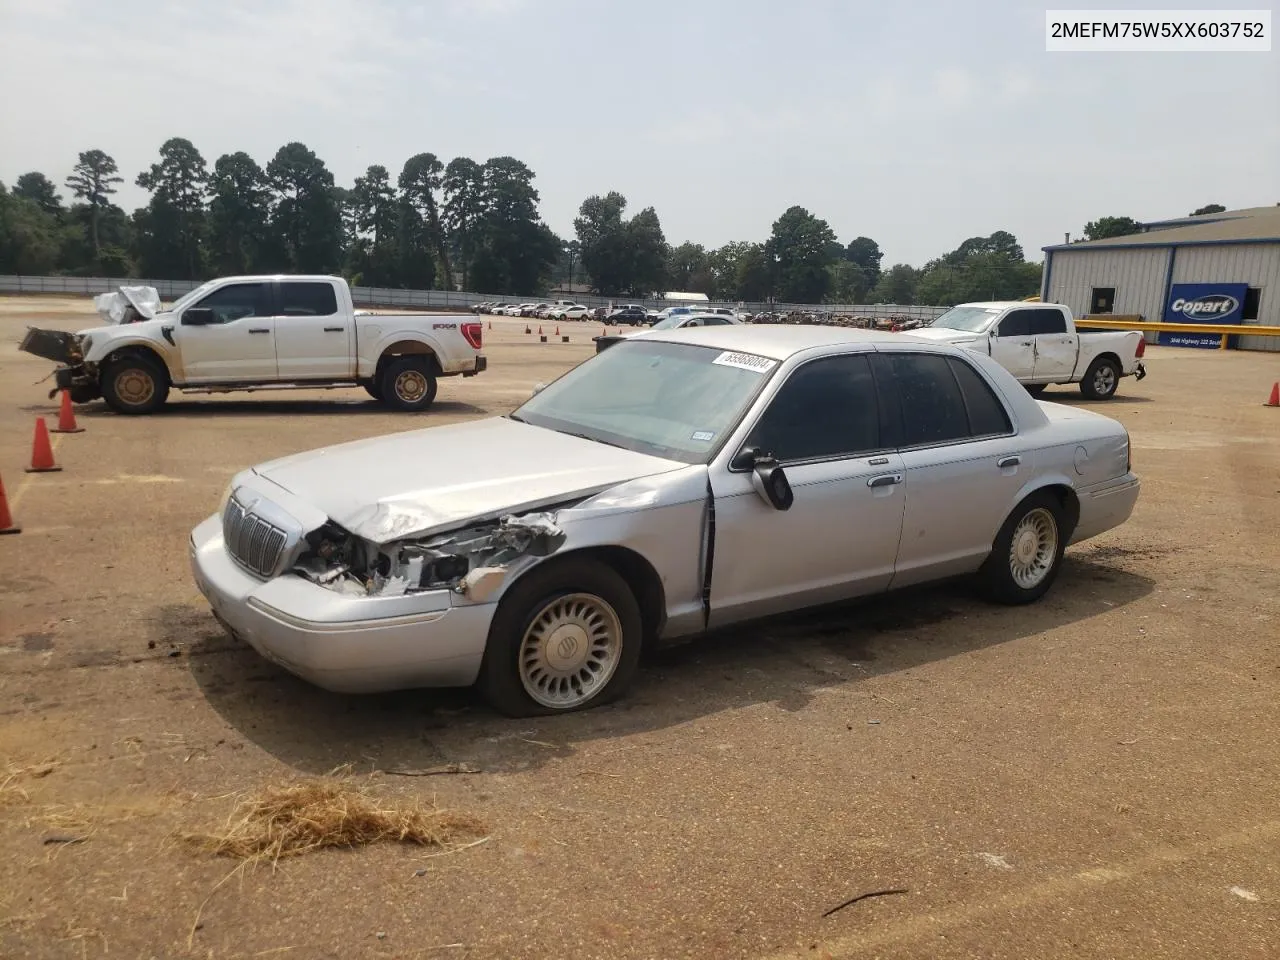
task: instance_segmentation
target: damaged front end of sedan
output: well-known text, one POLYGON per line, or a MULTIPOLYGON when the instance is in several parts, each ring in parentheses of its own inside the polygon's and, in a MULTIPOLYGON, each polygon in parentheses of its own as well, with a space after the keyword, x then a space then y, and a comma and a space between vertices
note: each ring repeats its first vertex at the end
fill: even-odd
POLYGON ((507 516, 433 536, 378 544, 352 534, 331 522, 307 535, 306 544, 292 571, 331 590, 350 596, 385 597, 448 589, 472 601, 482 602, 491 598, 503 584, 511 564, 524 557, 541 558, 553 554, 564 544, 566 535, 556 521, 555 512, 542 512, 507 516))

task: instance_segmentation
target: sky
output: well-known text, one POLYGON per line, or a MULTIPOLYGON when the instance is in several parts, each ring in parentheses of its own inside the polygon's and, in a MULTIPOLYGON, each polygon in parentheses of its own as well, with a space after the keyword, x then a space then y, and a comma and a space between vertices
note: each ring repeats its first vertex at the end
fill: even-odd
MULTIPOLYGON (((614 189, 626 195, 629 214, 653 205, 670 243, 765 240, 779 214, 797 203, 828 222, 842 241, 870 235, 892 262, 920 264, 971 237, 1008 229, 1032 258, 1101 215, 1164 220, 1213 202, 1233 208, 1280 203, 1280 43, 1269 53, 1046 53, 1045 4, 1000 0, 984 3, 823 0, 189 0, 0 0, 0 180, 11 185, 22 172, 39 170, 61 185, 82 150, 99 148, 115 157, 126 180, 115 200, 130 211, 148 198, 132 181, 170 136, 189 138, 208 160, 243 149, 264 165, 281 145, 298 139, 317 153, 345 186, 373 163, 397 172, 408 156, 428 150, 443 159, 513 155, 533 168, 544 220, 567 240, 581 200, 614 189)), ((1197 8, 1235 9, 1250 4, 1197 2, 1197 8)), ((1126 9, 1164 6, 1127 0, 1126 9)))

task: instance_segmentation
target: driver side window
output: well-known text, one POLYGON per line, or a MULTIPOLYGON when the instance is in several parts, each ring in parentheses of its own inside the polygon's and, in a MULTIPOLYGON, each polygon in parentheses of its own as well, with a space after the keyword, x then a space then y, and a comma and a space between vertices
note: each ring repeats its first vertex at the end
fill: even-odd
POLYGON ((877 392, 869 361, 864 353, 822 358, 805 364, 794 371, 770 403, 747 443, 771 454, 781 462, 856 456, 881 449, 877 392))
POLYGON ((225 286, 213 292, 190 306, 210 309, 214 312, 215 322, 221 324, 248 317, 258 317, 269 316, 268 284, 263 283, 244 283, 225 286))
POLYGON ((999 322, 998 336, 1001 338, 1033 336, 1032 324, 1036 311, 1023 309, 1012 311, 999 322))

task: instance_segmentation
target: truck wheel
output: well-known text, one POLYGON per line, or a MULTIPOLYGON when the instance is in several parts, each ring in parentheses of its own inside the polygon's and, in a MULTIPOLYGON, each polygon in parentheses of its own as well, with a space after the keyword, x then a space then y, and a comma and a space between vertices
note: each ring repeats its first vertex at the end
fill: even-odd
POLYGON ((380 385, 372 381, 367 381, 361 384, 369 395, 376 400, 381 401, 383 397, 380 385))
POLYGON ((438 386, 437 381, 426 359, 418 356, 407 356, 393 359, 387 363, 378 386, 382 401, 394 409, 409 412, 424 411, 434 401, 438 386))
POLYGON ((98 399, 101 395, 99 391, 95 386, 87 384, 73 385, 69 389, 72 402, 76 404, 86 404, 98 399))
POLYGON ((1099 357, 1089 366, 1080 384, 1081 393, 1086 399, 1103 400, 1110 399, 1116 393, 1121 376, 1121 372, 1115 361, 1106 357, 1099 357))
POLYGON ((587 560, 567 559, 536 568, 517 582, 499 604, 492 621, 478 681, 481 693, 494 708, 510 716, 523 717, 568 713, 601 705, 621 697, 634 680, 641 654, 642 622, 638 602, 624 579, 609 566, 587 560))
POLYGON ((1010 605, 1033 603, 1046 593, 1058 574, 1067 537, 1062 520, 1062 508, 1057 498, 1048 493, 1035 493, 1023 500, 1009 516, 995 539, 991 552, 979 573, 985 591, 993 601, 1010 605))
POLYGON ((1024 387, 1028 394, 1037 398, 1042 395, 1048 384, 1024 384, 1024 387))
POLYGON ((140 356, 126 356, 108 363, 103 368, 100 375, 101 392, 108 405, 118 413, 134 415, 153 413, 164 404, 170 391, 167 371, 156 361, 140 356))

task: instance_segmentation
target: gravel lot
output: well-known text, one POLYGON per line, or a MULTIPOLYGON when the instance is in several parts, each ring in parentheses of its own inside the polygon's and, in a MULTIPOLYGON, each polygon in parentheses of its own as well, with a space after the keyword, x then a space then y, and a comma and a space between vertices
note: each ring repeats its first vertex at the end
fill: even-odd
MULTIPOLYGON (((1149 348, 1147 380, 1123 382, 1117 400, 1094 405, 1128 425, 1145 490, 1130 524, 1071 552, 1054 591, 1032 609, 991 608, 955 584, 718 636, 656 656, 624 703, 572 717, 520 722, 497 717, 464 690, 356 698, 324 694, 278 670, 221 633, 189 578, 186 538, 236 470, 279 455, 360 437, 508 411, 542 381, 591 354, 595 324, 562 324, 574 342, 538 344, 520 320, 492 319, 486 375, 442 381, 437 407, 418 417, 389 413, 358 391, 181 397, 151 419, 116 417, 98 403, 77 413, 87 432, 55 438, 61 473, 26 475, 34 416, 57 417, 42 383, 52 365, 15 350, 26 322, 75 330, 92 324, 89 301, 0 299, 0 472, 23 533, 0 541, 0 957, 762 958, 767 957, 1277 957, 1280 949, 1280 410, 1262 406, 1280 371, 1280 355, 1149 348), (174 835, 222 823, 240 792, 349 764, 379 797, 433 799, 488 823, 490 841, 446 856, 392 845, 317 853, 253 870, 186 849, 174 835), (481 773, 412 778, 376 772, 469 763, 481 773), (826 915, 860 893, 904 889, 826 915)), ((1083 403, 1075 389, 1055 388, 1045 399, 1083 403)))

